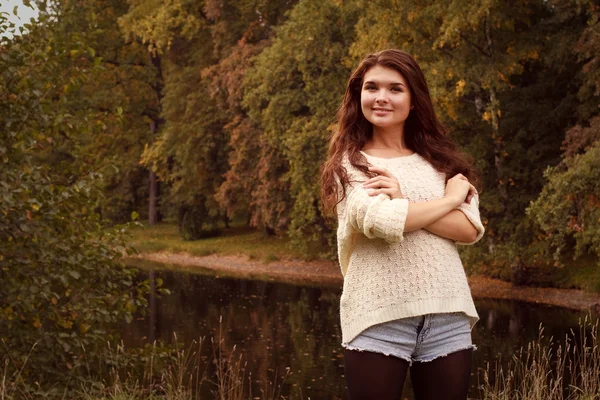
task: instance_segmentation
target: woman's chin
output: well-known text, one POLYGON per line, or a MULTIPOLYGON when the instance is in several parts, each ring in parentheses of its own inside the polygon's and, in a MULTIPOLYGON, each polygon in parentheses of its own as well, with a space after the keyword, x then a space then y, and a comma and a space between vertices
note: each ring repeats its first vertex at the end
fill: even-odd
POLYGON ((401 127, 404 123, 404 121, 394 121, 389 119, 383 118, 373 118, 370 122, 375 126, 379 128, 386 129, 397 127, 397 128, 401 127))

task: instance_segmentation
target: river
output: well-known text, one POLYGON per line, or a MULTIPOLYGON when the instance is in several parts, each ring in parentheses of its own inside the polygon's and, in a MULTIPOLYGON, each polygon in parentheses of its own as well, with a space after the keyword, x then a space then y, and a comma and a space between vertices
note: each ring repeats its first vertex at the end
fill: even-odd
MULTIPOLYGON (((339 319, 339 300, 341 288, 304 287, 286 284, 225 278, 199 274, 158 270, 151 273, 171 294, 151 297, 147 316, 122 327, 125 344, 129 346, 140 346, 157 339, 173 345, 176 336, 180 348, 185 349, 193 342, 202 339, 201 354, 207 380, 214 380, 214 355, 221 351, 221 360, 229 358, 233 351, 232 360, 241 360, 246 392, 251 391, 253 398, 276 398, 277 393, 293 399, 346 399, 339 319)), ((578 319, 584 317, 584 313, 560 308, 513 301, 475 300, 480 319, 473 330, 473 340, 479 349, 473 353, 473 368, 469 398, 478 398, 478 386, 488 363, 493 363, 500 359, 506 361, 521 347, 538 338, 542 323, 545 337, 563 341, 566 334, 572 329, 579 331, 578 319)), ((206 381, 202 390, 208 399, 216 386, 206 381)), ((412 388, 407 378, 403 398, 413 400, 412 388)), ((150 272, 143 270, 142 275, 147 276, 150 272)))

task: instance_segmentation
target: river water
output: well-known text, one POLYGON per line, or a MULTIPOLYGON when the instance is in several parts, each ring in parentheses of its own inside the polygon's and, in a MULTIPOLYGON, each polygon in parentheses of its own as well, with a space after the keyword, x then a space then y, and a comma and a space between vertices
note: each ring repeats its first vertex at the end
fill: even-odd
MULTIPOLYGON (((287 284, 226 278, 182 272, 152 271, 154 278, 162 281, 162 287, 167 288, 171 294, 152 297, 147 316, 123 327, 125 345, 140 346, 156 339, 171 344, 177 341, 183 349, 202 338, 201 355, 207 379, 201 390, 205 392, 202 398, 210 398, 217 385, 207 382, 214 379, 214 357, 221 350, 221 359, 241 360, 246 393, 251 392, 253 398, 277 398, 278 393, 289 399, 346 399, 339 319, 339 301, 341 287, 327 288, 295 286, 287 284)), ((538 338, 541 323, 544 329, 543 336, 561 341, 571 329, 579 330, 578 320, 586 314, 559 308, 513 301, 475 300, 480 319, 473 330, 473 340, 479 349, 473 353, 473 368, 469 398, 478 398, 482 374, 488 363, 509 359, 521 347, 538 338)), ((407 378, 403 398, 413 400, 412 388, 407 378)))

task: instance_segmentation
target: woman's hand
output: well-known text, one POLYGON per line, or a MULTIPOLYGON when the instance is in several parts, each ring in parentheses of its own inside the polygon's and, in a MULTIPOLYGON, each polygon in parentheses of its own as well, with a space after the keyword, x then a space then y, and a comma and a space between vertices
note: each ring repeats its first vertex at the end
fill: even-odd
POLYGON ((471 199, 478 192, 475 188, 468 180, 463 174, 458 174, 453 177, 449 179, 446 185, 445 192, 445 196, 453 200, 457 207, 464 202, 466 203, 470 203, 471 199))
POLYGON ((472 198, 479 192, 477 190, 471 183, 470 186, 471 187, 467 196, 465 200, 465 203, 469 204, 470 203, 472 198))
POLYGON ((399 182, 389 171, 384 168, 372 166, 374 167, 369 167, 369 170, 378 174, 378 176, 369 179, 363 183, 363 187, 366 189, 370 196, 375 196, 381 193, 387 194, 392 199, 399 199, 403 198, 399 182))

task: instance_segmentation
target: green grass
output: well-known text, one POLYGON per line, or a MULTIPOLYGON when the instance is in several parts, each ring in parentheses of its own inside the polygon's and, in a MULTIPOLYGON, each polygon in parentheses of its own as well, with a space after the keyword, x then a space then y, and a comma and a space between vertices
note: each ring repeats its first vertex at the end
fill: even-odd
POLYGON ((576 260, 570 259, 565 260, 563 266, 559 267, 551 265, 545 267, 533 268, 529 271, 530 281, 525 283, 532 286, 555 287, 570 289, 580 289, 586 291, 600 293, 600 277, 597 260, 590 255, 580 257, 576 260))
MULTIPOLYGON (((577 289, 600 294, 600 278, 598 258, 592 254, 585 254, 574 260, 571 254, 562 258, 562 265, 556 266, 554 260, 550 259, 532 265, 526 263, 520 279, 520 286, 545 287, 568 289, 577 289)), ((474 262, 472 257, 465 264, 465 268, 468 275, 480 275, 510 282, 514 282, 513 270, 506 260, 500 260, 489 264, 474 262)))
POLYGON ((152 226, 144 225, 143 227, 131 229, 132 239, 131 244, 142 253, 164 252, 175 253, 187 253, 194 256, 206 256, 214 254, 223 255, 246 255, 252 260, 258 260, 265 263, 290 259, 301 259, 305 260, 319 258, 316 254, 306 254, 290 246, 290 241, 286 238, 270 236, 247 227, 234 227, 223 229, 218 236, 191 241, 186 241, 181 238, 176 223, 162 223, 152 226))
POLYGON ((577 287, 587 291, 596 292, 600 292, 600 276, 597 259, 590 256, 586 256, 574 261, 570 261, 571 265, 567 265, 563 268, 571 269, 572 271, 569 282, 573 287, 577 287))
MULTIPOLYGON (((312 253, 306 254, 292 247, 288 238, 269 236, 254 229, 242 226, 235 226, 222 230, 218 236, 191 241, 182 240, 175 222, 166 222, 151 226, 146 224, 142 227, 132 229, 132 245, 142 253, 166 252, 171 253, 186 253, 193 256, 224 255, 242 255, 247 256, 249 260, 261 262, 265 264, 293 259, 306 260, 317 260, 322 258, 318 255, 327 253, 323 248, 311 248, 312 253)), ((549 260, 548 266, 527 266, 522 284, 526 286, 549 287, 572 289, 580 289, 592 292, 600 292, 600 275, 598 271, 597 260, 591 256, 585 256, 575 260, 566 260, 564 267, 554 267, 549 260)), ((512 270, 509 266, 499 265, 492 267, 470 268, 467 264, 467 273, 472 274, 479 274, 490 277, 511 281, 512 270)))

